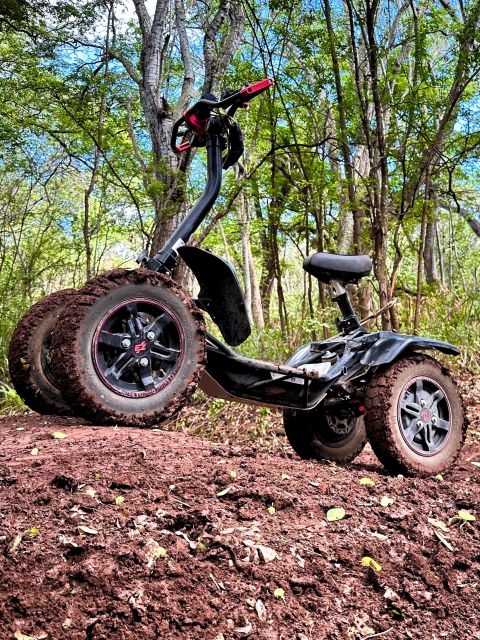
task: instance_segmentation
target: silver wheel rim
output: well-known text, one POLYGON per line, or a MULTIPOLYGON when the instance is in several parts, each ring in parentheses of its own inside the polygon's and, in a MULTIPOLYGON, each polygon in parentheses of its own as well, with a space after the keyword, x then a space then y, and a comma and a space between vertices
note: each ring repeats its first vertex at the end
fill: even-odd
POLYGON ((417 454, 423 456, 432 456, 437 454, 445 447, 451 432, 452 413, 446 391, 440 384, 431 378, 423 376, 412 378, 403 388, 399 397, 397 409, 397 422, 403 439, 409 448, 417 454))

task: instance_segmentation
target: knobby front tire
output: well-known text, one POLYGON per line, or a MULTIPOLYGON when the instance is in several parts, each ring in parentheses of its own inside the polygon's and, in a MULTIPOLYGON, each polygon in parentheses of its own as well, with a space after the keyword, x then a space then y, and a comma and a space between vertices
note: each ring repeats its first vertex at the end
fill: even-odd
POLYGON ((74 304, 67 308, 59 319, 52 341, 55 374, 61 385, 65 397, 78 414, 97 424, 125 424, 135 426, 150 426, 170 417, 182 407, 196 387, 205 359, 205 327, 202 315, 186 291, 168 277, 143 269, 131 270, 117 269, 92 279, 79 292, 74 304))

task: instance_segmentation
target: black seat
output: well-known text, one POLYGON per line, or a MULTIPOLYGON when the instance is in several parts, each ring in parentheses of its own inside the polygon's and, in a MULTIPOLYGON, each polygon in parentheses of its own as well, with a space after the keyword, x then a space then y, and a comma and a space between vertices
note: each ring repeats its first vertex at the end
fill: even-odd
POLYGON ((304 260, 303 267, 306 271, 314 276, 323 282, 328 284, 332 279, 344 283, 356 283, 361 278, 370 274, 372 267, 372 262, 370 257, 366 255, 358 255, 352 256, 324 253, 317 253, 308 257, 304 260))

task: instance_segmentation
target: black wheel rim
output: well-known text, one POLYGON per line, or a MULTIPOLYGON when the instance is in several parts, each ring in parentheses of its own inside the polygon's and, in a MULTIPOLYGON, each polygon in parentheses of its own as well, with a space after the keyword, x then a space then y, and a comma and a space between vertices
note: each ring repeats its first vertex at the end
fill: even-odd
POLYGON ((121 303, 111 310, 100 322, 94 335, 92 347, 94 365, 104 384, 120 396, 140 398, 150 396, 160 392, 172 381, 181 363, 184 351, 184 341, 183 332, 177 318, 172 312, 159 302, 147 299, 132 299, 121 303))
POLYGON ((407 445, 416 453, 423 456, 431 456, 436 454, 446 445, 451 429, 451 409, 445 390, 433 379, 425 377, 417 377, 407 383, 403 389, 399 397, 397 418, 401 434, 407 445))
POLYGON ((352 415, 350 411, 341 412, 325 411, 320 419, 314 419, 315 426, 312 425, 315 437, 323 444, 330 447, 335 448, 343 446, 352 439, 355 435, 358 422, 361 418, 358 416, 352 415))

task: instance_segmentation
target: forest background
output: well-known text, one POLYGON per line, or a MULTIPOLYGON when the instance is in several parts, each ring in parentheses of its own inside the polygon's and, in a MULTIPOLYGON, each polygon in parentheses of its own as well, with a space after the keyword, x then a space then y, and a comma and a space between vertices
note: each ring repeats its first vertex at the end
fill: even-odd
MULTIPOLYGON (((0 382, 4 412, 22 405, 9 383, 6 355, 10 335, 19 318, 36 300, 60 288, 78 287, 99 272, 117 266, 136 267, 135 256, 144 248, 155 252, 200 193, 206 179, 204 150, 176 157, 167 146, 173 122, 201 93, 239 87, 268 75, 276 84, 238 117, 245 135, 246 153, 237 167, 227 171, 220 199, 192 241, 232 261, 239 275, 254 330, 241 352, 282 362, 301 343, 335 333, 335 311, 328 290, 302 270, 302 259, 313 252, 368 253, 374 259, 374 272, 354 293, 355 306, 363 319, 385 306, 389 308, 368 326, 422 334, 450 341, 462 347, 461 363, 476 372, 480 366, 480 219, 478 215, 480 162, 479 41, 480 2, 437 0, 325 0, 301 2, 250 0, 111 0, 47 1, 1 0, 0 11, 0 382)), ((189 274, 181 270, 178 277, 191 288, 189 274)))

